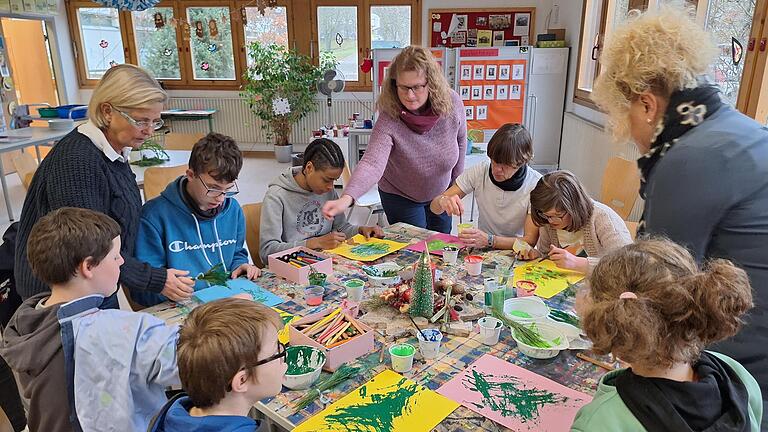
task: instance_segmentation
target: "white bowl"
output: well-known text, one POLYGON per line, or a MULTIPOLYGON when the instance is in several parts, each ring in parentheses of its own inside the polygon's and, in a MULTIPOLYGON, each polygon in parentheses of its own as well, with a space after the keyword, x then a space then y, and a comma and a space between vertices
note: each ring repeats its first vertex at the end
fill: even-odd
MULTIPOLYGON (((533 323, 537 329, 542 338, 554 346, 550 348, 542 348, 532 346, 518 340, 513 329, 511 329, 513 338, 517 343, 518 348, 522 353, 530 357, 538 359, 547 359, 552 358, 558 355, 560 351, 569 348, 568 339, 566 335, 556 326, 546 322, 533 323), (554 344, 555 339, 559 341, 559 344, 554 344)), ((532 324, 526 324, 527 327, 532 324)))
POLYGON ((508 299, 504 301, 503 311, 506 317, 516 322, 524 324, 546 320, 550 312, 549 308, 539 297, 532 296, 528 297, 521 297, 508 299), (531 317, 523 317, 512 314, 512 311, 518 311, 526 313, 531 317))
POLYGON ((283 379, 283 385, 288 388, 294 390, 299 390, 308 389, 319 377, 326 362, 326 355, 322 350, 309 346, 291 346, 286 349, 286 362, 289 362, 289 368, 283 379), (313 369, 309 372, 290 375, 292 364, 300 361, 299 365, 313 369))
MULTIPOLYGON (((390 277, 380 277, 372 276, 366 273, 365 274, 373 285, 382 286, 393 285, 398 284, 401 280, 400 274, 390 277)), ((371 266, 376 268, 383 272, 387 270, 399 270, 403 267, 393 262, 386 262, 378 264, 371 266)))

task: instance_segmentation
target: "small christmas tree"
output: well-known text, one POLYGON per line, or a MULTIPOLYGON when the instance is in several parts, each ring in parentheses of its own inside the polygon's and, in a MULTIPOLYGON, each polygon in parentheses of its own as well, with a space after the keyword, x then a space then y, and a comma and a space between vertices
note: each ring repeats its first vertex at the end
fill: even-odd
POLYGON ((413 292, 409 311, 412 316, 419 316, 431 318, 434 313, 434 290, 429 251, 427 246, 422 254, 416 266, 412 288, 413 292))

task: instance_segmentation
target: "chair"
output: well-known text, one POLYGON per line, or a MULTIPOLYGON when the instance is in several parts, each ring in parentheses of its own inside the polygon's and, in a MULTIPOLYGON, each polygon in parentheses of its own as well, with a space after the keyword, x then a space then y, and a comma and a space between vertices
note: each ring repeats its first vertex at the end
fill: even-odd
POLYGON ((257 267, 262 268, 265 266, 261 259, 259 254, 260 230, 260 218, 262 207, 262 202, 257 203, 243 205, 242 207, 245 218, 246 226, 246 243, 253 262, 257 267))
POLYGON ((634 162, 618 157, 611 157, 608 162, 604 172, 601 193, 601 201, 618 213, 625 221, 629 216, 639 195, 638 192, 640 185, 640 175, 637 166, 634 162))
POLYGON ((28 189, 34 174, 38 166, 37 160, 30 153, 23 152, 18 156, 14 157, 12 161, 24 187, 28 189))
POLYGON ((14 432, 14 428, 6 414, 2 408, 0 408, 0 432, 14 432))
POLYGON ((166 150, 191 150, 194 144, 207 135, 204 133, 195 133, 191 134, 183 133, 175 133, 171 132, 164 136, 164 146, 166 150))
MULTIPOLYGON (((373 215, 378 215, 379 219, 377 223, 382 226, 381 217, 384 212, 378 190, 377 186, 375 186, 358 198, 354 203, 354 204, 349 214, 350 216, 352 211, 356 207, 366 208, 369 212, 364 226, 368 226, 370 224, 370 220, 373 215)), ((346 187, 351 177, 351 172, 347 163, 346 162, 342 173, 342 184, 346 187)))
POLYGON ((145 200, 146 202, 160 195, 167 185, 180 176, 185 174, 187 169, 187 165, 178 165, 180 166, 168 167, 151 167, 147 168, 144 174, 144 180, 143 184, 145 200))
POLYGON ((627 228, 631 235, 631 237, 633 241, 636 239, 636 235, 639 223, 637 222, 625 221, 625 226, 626 224, 627 228))

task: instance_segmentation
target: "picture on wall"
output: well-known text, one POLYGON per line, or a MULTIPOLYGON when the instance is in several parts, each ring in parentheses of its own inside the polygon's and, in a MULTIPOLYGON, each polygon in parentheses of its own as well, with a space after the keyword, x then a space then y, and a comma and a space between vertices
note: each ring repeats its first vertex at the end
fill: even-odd
POLYGON ((471 100, 482 100, 482 90, 483 92, 482 86, 472 86, 472 89, 471 100))
POLYGON ((460 89, 460 95, 462 100, 470 100, 470 86, 461 86, 460 89))
POLYGON ((493 85, 485 85, 484 87, 483 96, 483 100, 494 100, 494 94, 495 86, 493 85))
POLYGON ((504 46, 504 42, 505 32, 503 31, 493 31, 493 46, 504 46))
POLYGON ((513 32, 513 36, 529 36, 530 20, 531 15, 528 13, 519 13, 515 15, 515 20, 513 32))
POLYGON ((474 80, 483 80, 484 78, 484 73, 485 69, 484 65, 474 65, 474 80))
POLYGON ((496 95, 496 99, 499 100, 507 100, 508 98, 508 90, 509 86, 507 85, 499 85, 497 86, 496 95))
POLYGON ((472 66, 470 65, 462 65, 461 68, 461 72, 460 79, 463 80, 471 80, 472 78, 472 66))
POLYGON ((488 65, 486 69, 486 80, 496 80, 497 78, 497 65, 488 65))
POLYGON ((477 46, 477 35, 478 30, 475 28, 470 28, 472 29, 468 29, 467 34, 466 46, 469 47, 473 47, 477 46))
POLYGON ((466 31, 457 31, 452 34, 450 39, 452 44, 457 44, 462 45, 466 43, 466 35, 467 35, 466 31))
POLYGON ((490 30, 478 30, 478 42, 477 46, 480 47, 490 47, 491 45, 492 31, 490 30))
POLYGON ((477 111, 476 120, 487 120, 488 108, 486 105, 480 105, 482 106, 477 106, 477 111))
POLYGON ((477 16, 475 22, 476 27, 485 27, 488 25, 487 20, 488 18, 485 16, 477 16))
POLYGON ((509 80, 510 76, 510 65, 500 65, 499 68, 498 79, 501 80, 509 80))
POLYGON ((473 120, 474 118, 474 106, 465 106, 465 110, 466 120, 473 120))
POLYGON ((490 15, 488 19, 490 28, 493 30, 503 30, 509 28, 511 24, 511 14, 506 14, 504 15, 490 15))
POLYGON ((514 84, 510 86, 510 99, 517 100, 521 99, 521 86, 516 84, 514 84))
POLYGON ((512 68, 512 80, 523 80, 524 78, 524 65, 520 64, 514 64, 512 68))

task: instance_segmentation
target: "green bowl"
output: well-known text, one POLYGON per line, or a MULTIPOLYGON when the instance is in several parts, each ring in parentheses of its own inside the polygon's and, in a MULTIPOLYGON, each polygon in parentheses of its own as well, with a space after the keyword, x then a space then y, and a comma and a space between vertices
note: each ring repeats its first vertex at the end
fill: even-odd
POLYGON ((57 108, 40 108, 39 107, 38 112, 41 118, 57 118, 59 117, 57 108))
POLYGON ((307 389, 318 379, 326 362, 326 354, 321 350, 311 346, 291 346, 286 349, 286 361, 288 368, 283 379, 283 385, 290 389, 295 390, 307 389))

